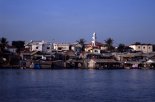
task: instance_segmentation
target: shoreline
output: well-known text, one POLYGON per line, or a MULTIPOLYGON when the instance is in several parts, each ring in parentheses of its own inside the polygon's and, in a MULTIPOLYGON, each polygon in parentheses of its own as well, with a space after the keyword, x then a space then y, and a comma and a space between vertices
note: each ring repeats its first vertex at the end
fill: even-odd
POLYGON ((13 67, 0 67, 0 71, 2 69, 17 69, 21 70, 19 69, 26 70, 134 70, 134 69, 138 70, 136 69, 141 70, 155 70, 155 68, 138 68, 140 67, 136 68, 126 68, 122 67, 118 68, 117 66, 117 68, 113 67, 109 68, 76 68, 78 67, 72 68, 59 67, 51 68, 27 68, 13 67))

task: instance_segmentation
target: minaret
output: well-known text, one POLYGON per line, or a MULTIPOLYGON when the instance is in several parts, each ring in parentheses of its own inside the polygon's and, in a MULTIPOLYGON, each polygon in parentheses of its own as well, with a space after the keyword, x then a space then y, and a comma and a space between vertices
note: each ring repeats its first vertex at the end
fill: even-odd
POLYGON ((96 46, 96 33, 94 31, 92 39, 92 46, 96 46))

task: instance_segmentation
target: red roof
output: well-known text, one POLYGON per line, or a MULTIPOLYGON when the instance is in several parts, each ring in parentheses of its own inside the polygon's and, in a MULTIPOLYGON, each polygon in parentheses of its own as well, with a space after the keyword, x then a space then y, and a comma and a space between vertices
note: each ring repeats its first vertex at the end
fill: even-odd
MULTIPOLYGON (((100 47, 104 45, 106 45, 100 42, 96 42, 98 41, 95 42, 97 48, 99 46, 100 47)), ((92 46, 92 43, 88 43, 88 44, 85 45, 87 46, 92 46)))

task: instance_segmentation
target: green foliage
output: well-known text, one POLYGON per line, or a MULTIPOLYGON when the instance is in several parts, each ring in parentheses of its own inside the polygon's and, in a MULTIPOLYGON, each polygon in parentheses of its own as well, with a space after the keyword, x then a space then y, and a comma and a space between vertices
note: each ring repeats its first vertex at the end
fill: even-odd
POLYGON ((13 46, 17 48, 17 53, 20 53, 21 49, 25 47, 24 46, 25 42, 23 41, 12 41, 12 46, 13 46))
POLYGON ((79 43, 82 47, 82 51, 86 50, 85 49, 85 44, 86 40, 82 38, 78 40, 77 39, 78 45, 79 43))
POLYGON ((114 40, 111 38, 109 38, 105 40, 106 45, 109 51, 113 51, 115 48, 114 49, 113 44, 114 40))
POLYGON ((1 37, 3 38, 0 38, 0 43, 6 45, 8 44, 8 42, 6 38, 5 37, 1 37))
POLYGON ((5 37, 1 37, 3 38, 0 38, 0 51, 2 51, 3 52, 5 48, 8 44, 8 42, 6 38, 5 37))

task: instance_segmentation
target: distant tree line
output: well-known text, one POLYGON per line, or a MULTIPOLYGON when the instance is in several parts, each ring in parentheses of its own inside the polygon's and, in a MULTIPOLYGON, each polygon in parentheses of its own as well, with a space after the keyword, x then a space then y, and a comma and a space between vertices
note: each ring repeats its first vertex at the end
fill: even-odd
MULTIPOLYGON (((110 52, 114 51, 121 52, 125 52, 130 50, 133 49, 129 47, 122 43, 120 43, 116 49, 114 46, 114 40, 110 37, 105 40, 104 41, 105 44, 107 48, 107 51, 111 51, 110 52)), ((85 44, 86 40, 83 38, 80 39, 75 42, 79 42, 77 43, 80 44, 82 46, 82 50, 83 52, 85 48, 85 44)), ((139 44, 139 42, 136 42, 136 44, 139 44)), ((155 47, 154 48, 155 50, 155 47)))

